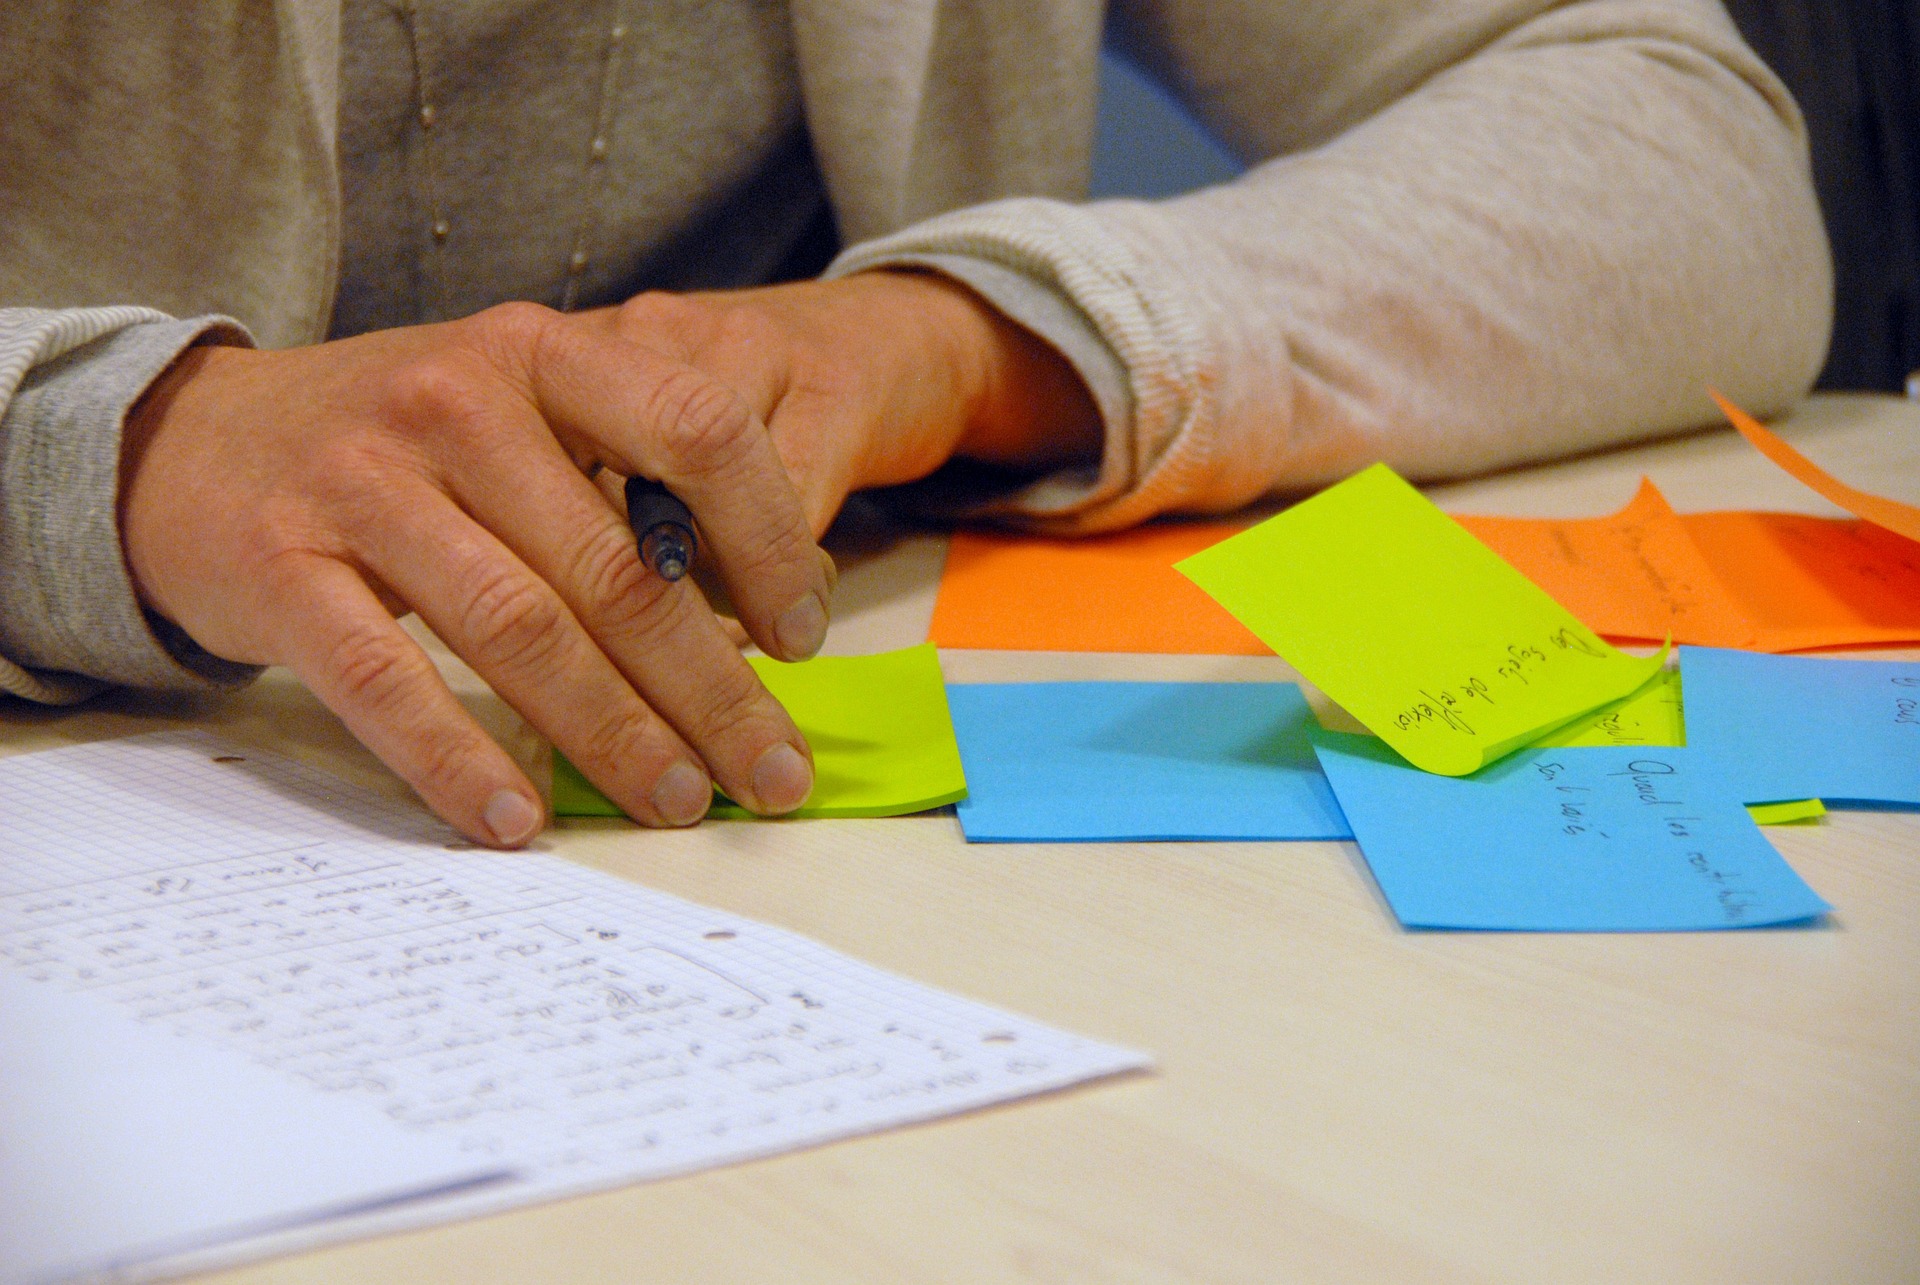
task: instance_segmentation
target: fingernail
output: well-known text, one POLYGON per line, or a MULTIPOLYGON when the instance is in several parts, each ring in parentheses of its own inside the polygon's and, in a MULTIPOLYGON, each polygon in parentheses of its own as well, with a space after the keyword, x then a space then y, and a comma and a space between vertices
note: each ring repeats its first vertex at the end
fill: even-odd
POLYGON ((533 836, 539 828, 543 819, 541 810, 521 793, 508 789, 502 789, 494 794, 485 807, 483 814, 484 822, 498 843, 509 846, 518 846, 533 836))
POLYGON ((818 551, 826 581, 828 593, 831 594, 837 584, 837 564, 831 555, 822 547, 818 551))
POLYGON ((824 642, 827 628, 827 614, 818 594, 809 592, 777 618, 773 629, 787 660, 804 660, 816 654, 824 642))
POLYGON ((778 743, 763 753, 752 771, 752 784, 755 795, 764 811, 776 814, 790 812, 804 803, 813 786, 813 772, 806 760, 790 744, 778 743))
POLYGON ((672 765, 662 774, 651 795, 653 806, 664 820, 673 826, 688 826, 700 820, 712 803, 712 788, 706 774, 683 760, 672 765))

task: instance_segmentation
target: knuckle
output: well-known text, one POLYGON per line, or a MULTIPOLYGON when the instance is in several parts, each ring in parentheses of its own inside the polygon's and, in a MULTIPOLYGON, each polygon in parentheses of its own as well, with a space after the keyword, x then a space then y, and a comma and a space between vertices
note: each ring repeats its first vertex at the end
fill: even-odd
POLYGON ((411 358, 393 371, 388 380, 385 410, 389 418, 408 425, 433 426, 460 422, 471 416, 480 402, 480 382, 471 362, 452 352, 435 352, 411 358))
POLYGON ((696 738, 727 738, 735 736, 743 729, 766 721, 766 703, 771 701, 750 669, 742 661, 737 670, 705 687, 701 704, 694 716, 696 738))
POLYGON ((477 579, 477 587, 462 611, 462 630, 485 663, 519 673, 545 673, 566 643, 565 612, 557 597, 543 585, 514 569, 501 568, 483 572, 477 579))
POLYGON ((799 580, 809 584, 817 578, 819 562, 818 546, 805 526, 774 522, 770 519, 765 530, 749 541, 741 555, 740 575, 751 581, 778 584, 799 580))
POLYGON ((649 572, 640 557, 631 533, 616 525, 601 528, 581 546, 574 560, 569 583, 578 586, 599 622, 612 629, 631 632, 662 616, 673 586, 649 572))
POLYGON ((287 563, 286 572, 305 570, 294 565, 304 554, 329 551, 322 519, 311 494, 278 491, 260 497, 253 506, 244 535, 243 554, 249 556, 255 565, 265 568, 287 563))
POLYGON ((678 469, 690 473, 710 473, 738 462, 750 446, 754 422, 750 409, 731 389, 691 367, 676 367, 659 377, 647 394, 645 414, 659 446, 678 469))
POLYGON ((469 321, 486 342, 503 346, 515 352, 527 352, 538 346, 552 330, 554 322, 562 315, 548 307, 528 301, 512 301, 492 306, 473 316, 469 321))
POLYGON ((266 523, 254 532, 251 552, 250 577, 264 602, 276 605, 297 602, 313 576, 313 560, 316 554, 310 543, 289 526, 276 521, 266 523))
POLYGON ((333 675, 343 699, 357 707, 375 712, 403 710, 410 706, 409 693, 422 676, 423 659, 397 633, 370 623, 350 629, 334 642, 326 658, 326 669, 333 675))
POLYGON ((686 621, 690 605, 697 595, 650 574, 641 576, 641 585, 632 595, 612 602, 599 622, 606 637, 619 640, 622 651, 630 655, 647 654, 672 648, 686 621))
POLYGON ((696 307, 682 296, 668 292, 655 290, 636 295, 620 305, 617 316, 619 328, 634 338, 653 338, 658 332, 676 332, 696 307))
POLYGON ((578 747, 585 762, 599 763, 618 776, 631 778, 637 768, 643 771, 662 754, 658 723, 623 703, 606 709, 587 727, 580 729, 578 747))
POLYGON ((451 727, 435 726, 430 734, 418 738, 414 751, 419 780, 428 790, 453 792, 459 782, 473 773, 476 765, 485 761, 488 747, 481 743, 482 737, 469 727, 451 727))

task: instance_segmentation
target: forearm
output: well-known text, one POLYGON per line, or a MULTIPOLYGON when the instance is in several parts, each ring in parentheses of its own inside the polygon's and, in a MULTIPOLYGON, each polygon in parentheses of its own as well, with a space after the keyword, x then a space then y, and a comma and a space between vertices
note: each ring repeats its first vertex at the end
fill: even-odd
POLYGON ((1304 489, 1378 458, 1420 477, 1457 476, 1711 422, 1709 382, 1772 411, 1809 387, 1825 352, 1831 274, 1796 111, 1728 27, 1671 4, 1569 5, 1524 23, 1329 142, 1258 168, 1244 180, 1148 211, 1119 207, 1107 221, 1138 259, 1179 264, 1204 350, 1224 373, 1213 401, 1219 471, 1191 499, 1202 506, 1247 499, 1245 482, 1304 489))
MULTIPOLYGON (((1804 392, 1825 348, 1829 269, 1793 107, 1715 11, 1691 3, 1569 5, 1461 50, 1436 40, 1442 63, 1426 68, 1406 23, 1370 36, 1347 22, 1352 84, 1316 84, 1311 101, 1265 102, 1259 76, 1220 76, 1234 111, 1293 110, 1290 123, 1244 129, 1242 142, 1302 146, 1233 183, 1164 204, 1004 202, 943 217, 844 256, 840 272, 919 253, 970 255, 1007 265, 1075 301, 1126 367, 1134 406, 1125 459, 1112 451, 1076 506, 1002 505, 1003 515, 1070 530, 1118 526, 1165 510, 1230 508, 1271 489, 1305 489, 1377 458, 1427 478, 1474 471, 1707 422, 1710 380, 1772 408, 1804 392)), ((1417 12, 1427 24, 1456 21, 1451 10, 1417 12)), ((1243 4, 1240 17, 1274 11, 1243 4)))

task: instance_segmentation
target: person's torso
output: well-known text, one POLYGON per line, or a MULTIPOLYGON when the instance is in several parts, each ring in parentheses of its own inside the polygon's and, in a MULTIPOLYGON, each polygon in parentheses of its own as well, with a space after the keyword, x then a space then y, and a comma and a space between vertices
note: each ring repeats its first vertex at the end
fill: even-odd
POLYGON ((342 19, 339 139, 342 197, 342 255, 332 335, 463 316, 508 299, 581 307, 617 301, 649 288, 693 289, 745 285, 815 273, 835 250, 831 215, 804 123, 787 0, 346 0, 342 19))

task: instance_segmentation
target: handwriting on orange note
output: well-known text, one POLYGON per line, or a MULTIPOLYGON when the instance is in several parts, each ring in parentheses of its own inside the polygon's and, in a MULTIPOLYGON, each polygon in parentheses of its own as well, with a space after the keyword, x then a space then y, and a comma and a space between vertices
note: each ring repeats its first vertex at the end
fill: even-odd
POLYGON ((1895 645, 1920 641, 1920 546, 1871 522, 1756 512, 1675 513, 1650 481, 1644 480, 1630 505, 1609 517, 1586 519, 1462 517, 1458 520, 1602 636, 1655 641, 1671 635, 1676 643, 1778 652, 1856 645, 1895 645))

